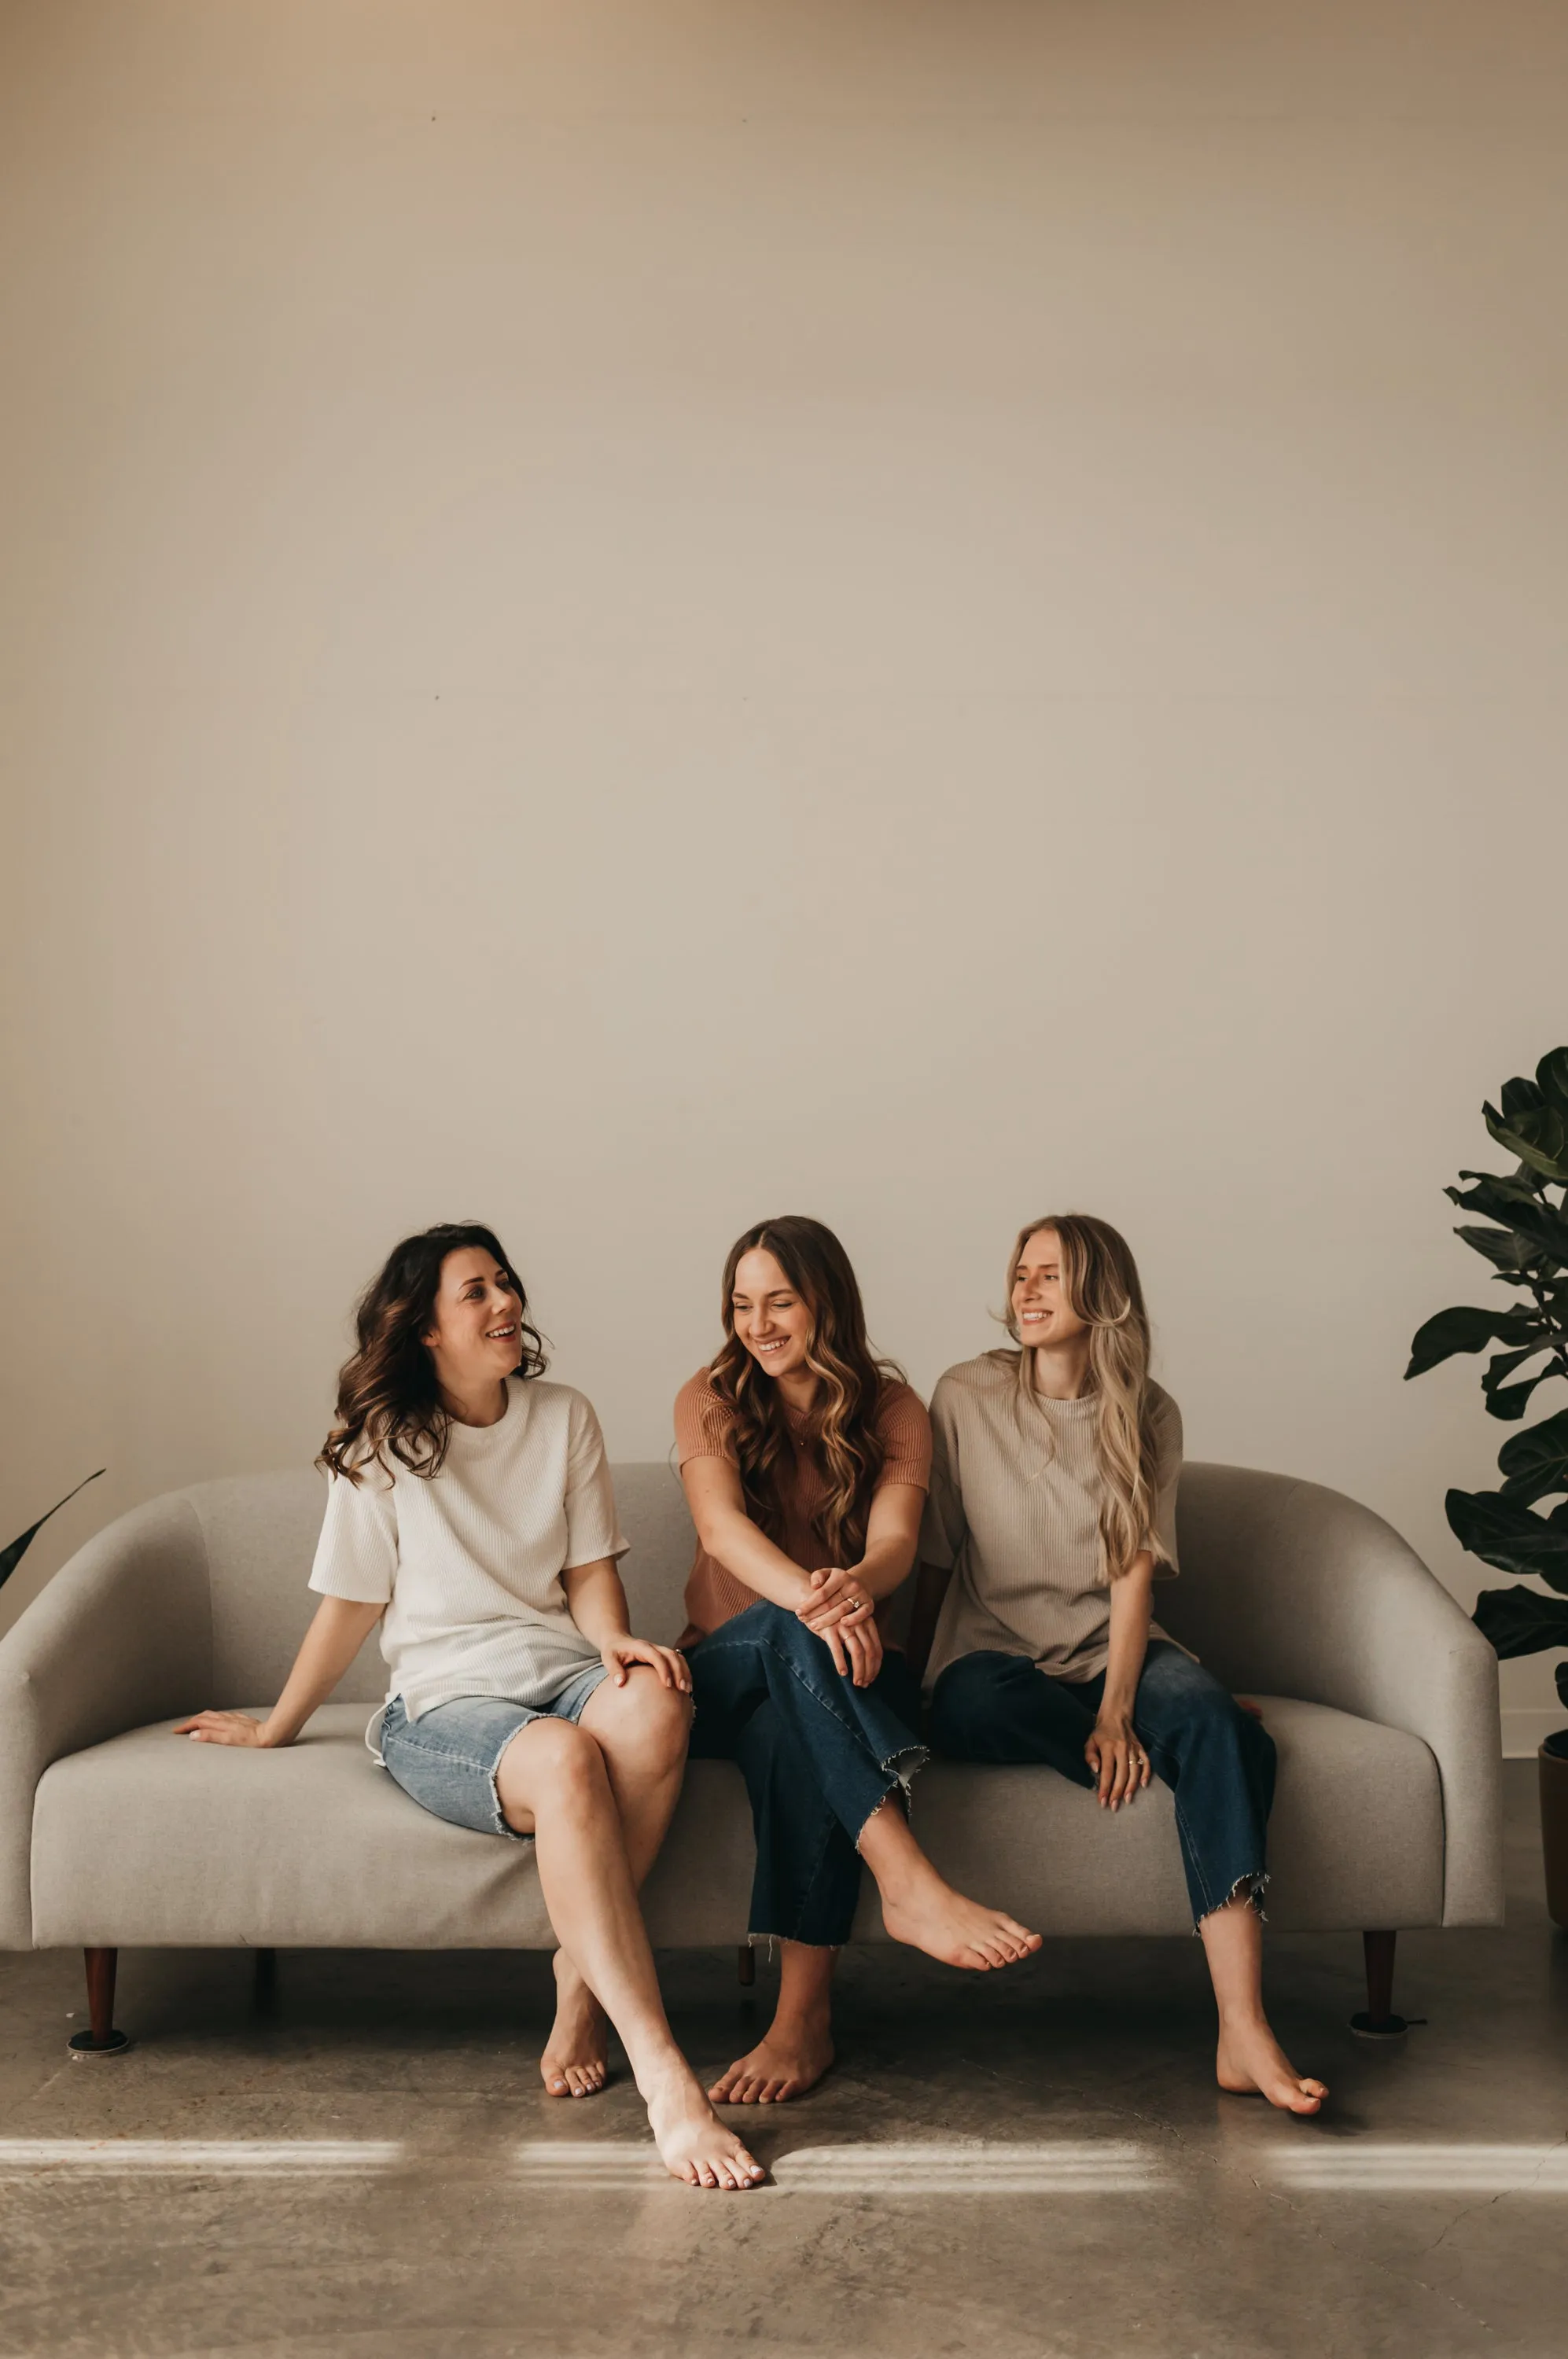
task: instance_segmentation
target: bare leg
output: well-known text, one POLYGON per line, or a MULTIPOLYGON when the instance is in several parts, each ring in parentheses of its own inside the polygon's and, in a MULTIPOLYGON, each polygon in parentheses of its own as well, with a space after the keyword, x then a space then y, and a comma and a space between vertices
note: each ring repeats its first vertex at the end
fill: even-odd
MULTIPOLYGON (((623 1688, 608 1678, 594 1690, 578 1723, 593 1736, 604 1756, 634 1884, 639 1890, 662 1843, 681 1791, 691 1719, 690 1700, 679 1690, 663 1685, 650 1667, 637 1667, 623 1688)), ((557 2013, 539 2066, 547 2093, 561 2098, 593 2095, 604 2087, 608 2068, 605 2017, 564 1946, 556 1951, 557 2013)))
POLYGON ((1236 2093, 1259 2093, 1275 2106, 1301 2114, 1316 2114, 1329 2093, 1323 2082, 1301 2076, 1280 2049, 1265 2015, 1261 1987, 1262 1921, 1245 1897, 1237 1896, 1203 1919, 1200 1925, 1220 2017, 1216 2071, 1220 2087, 1236 2093))
POLYGON ((916 1947, 949 1964, 982 1972, 1009 1964, 1041 1948, 1041 1938, 1003 1913, 971 1900, 949 1886, 919 1847, 900 1809, 891 1796, 874 1812, 862 1831, 858 1847, 880 1890, 885 1928, 890 1938, 916 1947))
POLYGON ((622 2039, 663 2161, 672 2176, 694 2186, 739 2190, 757 2184, 764 2174, 741 2143, 718 2122, 674 2040, 664 2013, 604 1754, 588 1731, 566 1722, 539 1718, 521 1729, 502 1756, 496 1781, 506 1822, 518 1832, 534 1833, 540 1884, 551 1921, 622 2039))
POLYGON ((831 1985, 837 1951, 786 1940, 781 1942, 780 1988, 773 2020, 762 2042, 731 2066, 708 2093, 713 2102, 738 2104, 781 2102, 804 2093, 821 2079, 834 2060, 831 2034, 831 1985))

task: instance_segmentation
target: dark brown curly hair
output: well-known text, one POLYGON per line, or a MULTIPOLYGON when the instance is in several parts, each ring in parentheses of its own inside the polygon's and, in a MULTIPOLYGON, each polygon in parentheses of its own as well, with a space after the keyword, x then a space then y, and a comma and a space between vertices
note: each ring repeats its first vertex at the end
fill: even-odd
POLYGON ((399 1242, 356 1306, 357 1349, 339 1372, 335 1420, 316 1464, 356 1484, 368 1465, 378 1462, 389 1475, 397 1472, 391 1461, 421 1478, 434 1478, 445 1462, 452 1419, 441 1401, 431 1353, 422 1339, 431 1327, 443 1263, 450 1253, 472 1246, 487 1253, 510 1275, 517 1292, 521 1362, 516 1374, 525 1379, 539 1375, 547 1365, 542 1339, 528 1317, 527 1296, 512 1263, 493 1230, 479 1223, 441 1223, 399 1242))
POLYGON ((821 1388, 807 1428, 807 1442, 827 1484, 827 1495, 811 1522, 831 1563, 855 1561, 864 1551, 871 1499, 887 1454, 874 1421, 885 1385, 903 1380, 898 1365, 874 1353, 868 1342, 861 1294, 851 1263, 840 1241, 823 1223, 805 1216, 783 1216, 758 1223, 735 1241, 725 1262, 721 1309, 727 1341, 710 1366, 714 1391, 735 1409, 734 1439, 747 1511, 761 1529, 777 1540, 783 1526, 779 1474, 793 1447, 778 1386, 759 1366, 735 1332, 733 1296, 739 1261, 754 1248, 770 1252, 811 1315, 805 1358, 821 1388))

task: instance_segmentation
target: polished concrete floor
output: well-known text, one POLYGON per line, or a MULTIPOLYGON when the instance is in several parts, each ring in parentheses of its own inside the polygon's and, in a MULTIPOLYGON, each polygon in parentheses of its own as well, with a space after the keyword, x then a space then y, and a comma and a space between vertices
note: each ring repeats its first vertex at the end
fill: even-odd
MULTIPOLYGON (((1303 2125, 1217 2093, 1208 2076, 1211 2013, 1195 1942, 1061 1944, 1014 1974, 973 1981, 893 1951, 847 1957, 840 1979, 841 2065, 812 2098, 757 2118, 754 2141, 774 2180, 753 2196, 696 2196, 659 2177, 625 2076, 600 2099, 569 2106, 542 2097, 534 2063, 548 2018, 549 1967, 542 1958, 286 1954, 275 2015, 254 2014, 245 1960, 229 1953, 134 1955, 123 1960, 118 2018, 139 2044, 117 2061, 71 2061, 63 2039, 82 2020, 78 1960, 55 1953, 0 1960, 0 2351, 85 2359, 129 2354, 509 2355, 853 2354, 853 2359, 1089 2359, 1484 2354, 1544 2359, 1568 2347, 1568 1940, 1544 1915, 1531 1763, 1508 1766, 1510 1896, 1508 1930, 1404 1937, 1395 2004, 1429 2020, 1397 2055, 1367 2051, 1345 2027, 1361 2000, 1355 1937, 1279 1937, 1270 1945, 1270 2001, 1288 2046, 1334 2087, 1326 2117, 1303 2125)), ((768 1967, 752 2000, 738 1992, 733 1955, 663 1959, 676 2028, 700 2066, 724 2063, 765 2013, 768 1967)))

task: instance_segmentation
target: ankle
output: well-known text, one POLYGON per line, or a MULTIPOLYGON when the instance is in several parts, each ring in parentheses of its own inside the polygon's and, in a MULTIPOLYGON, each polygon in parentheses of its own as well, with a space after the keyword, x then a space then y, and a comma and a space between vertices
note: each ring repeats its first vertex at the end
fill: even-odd
POLYGON ((1260 2001, 1253 2000, 1220 2006, 1218 2010, 1221 2037, 1242 2037, 1259 2034, 1271 2037, 1270 2028, 1260 2001))

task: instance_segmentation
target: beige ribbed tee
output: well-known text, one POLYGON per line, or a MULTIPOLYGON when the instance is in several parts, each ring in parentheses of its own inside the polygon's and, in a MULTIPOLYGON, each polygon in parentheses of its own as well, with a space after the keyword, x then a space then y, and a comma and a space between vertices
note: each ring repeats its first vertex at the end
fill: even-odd
MULTIPOLYGON (((988 1650, 1025 1656, 1055 1678, 1082 1682, 1104 1669, 1108 1657, 1109 1591, 1099 1535, 1101 1484, 1096 1449, 1097 1399, 1050 1400, 1023 1386, 1018 1351, 995 1351, 950 1369, 939 1381, 931 1403, 933 1451, 931 1484, 920 1543, 921 1560, 953 1571, 925 1675, 928 1689, 946 1665, 973 1651, 988 1650)), ((1181 1423, 1177 1405, 1153 1383, 1148 1396, 1159 1454, 1152 1531, 1169 1561, 1156 1563, 1160 1575, 1176 1572, 1175 1501, 1181 1458, 1181 1423)), ((1151 1622, 1150 1636, 1168 1636, 1151 1622)))

